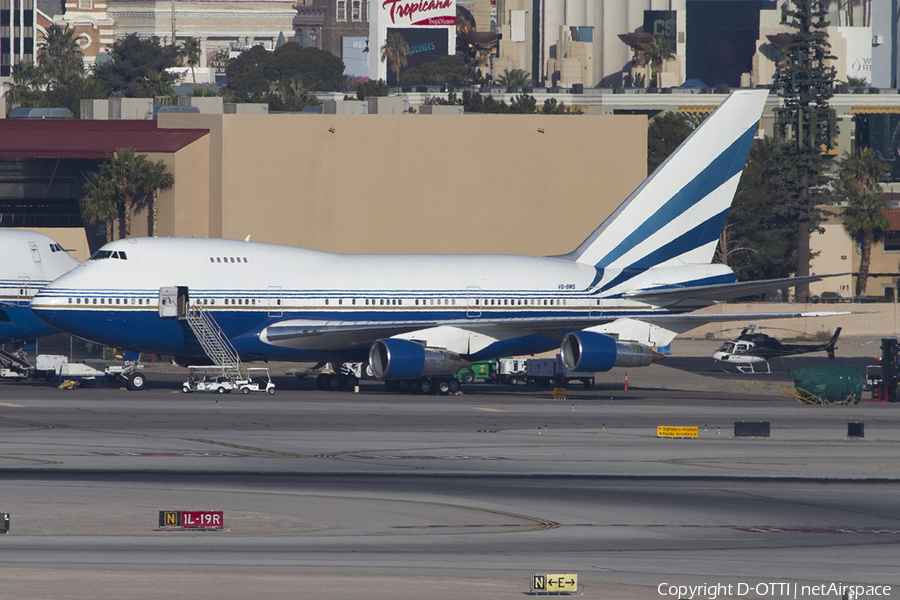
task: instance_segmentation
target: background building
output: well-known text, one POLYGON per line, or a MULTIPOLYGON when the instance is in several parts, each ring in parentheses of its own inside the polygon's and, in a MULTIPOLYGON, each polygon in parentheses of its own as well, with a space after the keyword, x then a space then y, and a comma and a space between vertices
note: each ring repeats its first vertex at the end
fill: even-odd
POLYGON ((34 0, 0 0, 0 77, 9 77, 12 71, 12 67, 23 62, 34 62, 36 51, 36 22, 37 12, 34 0))
POLYGON ((163 44, 170 44, 173 38, 180 40, 190 37, 199 38, 201 45, 201 64, 211 68, 222 55, 232 55, 258 44, 273 50, 281 34, 289 40, 294 36, 294 18, 298 14, 293 5, 293 0, 218 0, 214 2, 199 0, 66 0, 65 13, 52 17, 58 25, 74 27, 87 64, 91 64, 116 40, 135 33, 143 38, 158 37, 163 44))
MULTIPOLYGON (((573 83, 594 86, 619 87, 632 85, 631 74, 636 47, 619 36, 633 34, 663 35, 671 41, 675 57, 663 67, 663 87, 677 86, 689 79, 696 79, 711 87, 726 85, 733 87, 770 84, 774 65, 774 47, 768 36, 788 31, 781 24, 781 7, 788 0, 623 0, 605 3, 597 0, 497 0, 497 28, 503 35, 499 55, 494 60, 494 77, 505 69, 520 68, 530 72, 536 85, 571 87, 573 83)), ((867 0, 857 3, 828 0, 831 43, 840 77, 860 76, 876 87, 896 88, 900 47, 900 11, 895 0, 867 0)))
MULTIPOLYGON (((642 116, 404 115, 273 115, 160 113, 158 121, 96 121, 0 120, 0 173, 16 171, 18 196, 3 204, 1 226, 32 227, 52 224, 38 221, 49 188, 55 212, 74 215, 67 227, 80 227, 77 190, 68 189, 125 139, 152 160, 163 160, 175 177, 175 187, 161 195, 157 235, 250 239, 337 252, 397 252, 559 254, 573 250, 646 176, 646 118, 642 116)), ((146 235, 147 214, 139 213, 132 221, 132 236, 146 235)))

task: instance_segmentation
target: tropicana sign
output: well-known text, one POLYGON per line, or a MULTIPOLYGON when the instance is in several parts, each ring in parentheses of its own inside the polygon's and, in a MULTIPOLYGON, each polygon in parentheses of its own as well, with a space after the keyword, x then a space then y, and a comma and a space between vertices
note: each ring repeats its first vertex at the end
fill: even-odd
POLYGON ((397 19, 408 20, 407 25, 420 26, 454 26, 456 21, 455 6, 455 0, 384 0, 381 6, 383 10, 388 10, 392 24, 397 24, 397 19))

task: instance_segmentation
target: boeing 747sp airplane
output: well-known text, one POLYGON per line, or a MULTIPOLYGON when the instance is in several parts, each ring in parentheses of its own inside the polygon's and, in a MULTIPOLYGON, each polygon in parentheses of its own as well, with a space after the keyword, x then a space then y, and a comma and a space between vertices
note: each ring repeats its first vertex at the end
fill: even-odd
MULTIPOLYGON (((205 354, 186 319, 189 308, 212 316, 243 360, 325 361, 337 363, 366 361, 379 379, 443 388, 464 361, 546 352, 558 347, 571 370, 604 371, 616 366, 647 366, 655 357, 652 346, 666 345, 679 333, 708 321, 793 316, 784 314, 692 315, 692 311, 720 300, 790 285, 790 281, 737 283, 731 268, 711 261, 767 97, 767 91, 736 91, 603 223, 570 254, 553 257, 493 255, 345 255, 260 243, 219 239, 138 238, 115 241, 103 247, 88 262, 44 288, 32 301, 33 310, 48 324, 82 338, 128 350, 173 355, 186 364, 205 354)), ((336 378, 328 384, 336 388, 347 381, 336 378)))
POLYGON ((77 260, 73 258, 56 242, 48 236, 29 231, 9 229, 0 229, 0 343, 31 340, 60 332, 35 316, 30 306, 30 302, 35 293, 56 278, 80 264, 77 260))

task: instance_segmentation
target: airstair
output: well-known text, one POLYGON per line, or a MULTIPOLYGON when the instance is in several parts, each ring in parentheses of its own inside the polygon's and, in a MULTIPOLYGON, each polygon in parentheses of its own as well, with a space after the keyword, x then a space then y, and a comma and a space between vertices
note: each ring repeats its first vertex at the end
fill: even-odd
POLYGON ((208 311, 204 310, 203 306, 199 304, 189 305, 186 314, 186 320, 200 343, 202 348, 213 364, 221 369, 222 376, 232 381, 245 380, 247 376, 241 363, 238 353, 208 311))

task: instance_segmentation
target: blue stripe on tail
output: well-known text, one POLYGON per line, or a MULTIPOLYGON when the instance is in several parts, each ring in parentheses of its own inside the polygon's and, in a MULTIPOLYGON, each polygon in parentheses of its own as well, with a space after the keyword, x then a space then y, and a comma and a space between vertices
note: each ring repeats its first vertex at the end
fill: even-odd
POLYGON ((626 281, 648 269, 661 263, 671 257, 678 256, 695 248, 717 240, 727 217, 728 209, 689 231, 625 268, 619 275, 603 286, 602 291, 610 289, 626 281))
MULTIPOLYGON (((739 138, 692 180, 686 185, 596 264, 600 268, 607 267, 616 260, 642 243, 651 235, 692 207, 743 169, 752 141, 756 135, 757 127, 751 127, 739 138)), ((724 217, 727 213, 727 209, 720 215, 715 215, 700 227, 695 228, 666 245, 658 249, 637 263, 647 268, 701 246, 709 242, 710 228, 715 224, 718 228, 713 239, 717 238, 724 224, 724 217), (653 256, 653 262, 648 264, 648 256, 653 256), (668 248, 669 254, 663 251, 668 248)))

